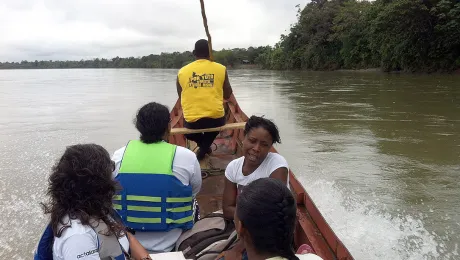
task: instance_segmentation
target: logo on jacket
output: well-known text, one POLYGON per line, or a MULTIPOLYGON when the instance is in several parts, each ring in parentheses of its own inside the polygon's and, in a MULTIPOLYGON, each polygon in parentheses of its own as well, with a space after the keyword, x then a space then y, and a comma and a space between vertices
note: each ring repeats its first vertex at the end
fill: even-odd
POLYGON ((93 249, 95 250, 91 250, 87 252, 82 253, 82 254, 77 255, 77 259, 92 255, 97 253, 98 251, 98 249, 93 249))
POLYGON ((192 76, 189 79, 189 87, 197 88, 200 87, 213 87, 214 85, 214 74, 206 74, 208 73, 201 74, 201 75, 194 72, 193 72, 192 76))

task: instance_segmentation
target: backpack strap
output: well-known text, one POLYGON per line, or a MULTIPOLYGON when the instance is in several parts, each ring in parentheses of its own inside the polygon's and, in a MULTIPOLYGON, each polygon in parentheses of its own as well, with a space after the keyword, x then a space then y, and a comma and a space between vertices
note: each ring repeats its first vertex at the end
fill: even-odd
POLYGON ((36 249, 34 253, 34 260, 52 260, 53 258, 53 253, 52 248, 53 250, 54 236, 53 231, 50 223, 48 223, 37 245, 36 249))
MULTIPOLYGON (((122 253, 124 253, 120 256, 115 258, 115 260, 120 260, 131 259, 130 251, 129 247, 127 251, 121 244, 119 238, 116 234, 113 234, 113 235, 117 241, 118 244, 122 253)), ((112 209, 108 216, 109 221, 111 221, 124 226, 126 228, 123 223, 121 217, 117 211, 113 209, 112 209)), ((98 240, 98 251, 100 248, 100 244, 98 230, 96 230, 101 228, 98 225, 98 228, 93 228, 93 229, 96 233, 98 240)), ((125 235, 129 243, 129 239, 127 234, 125 235)), ((108 225, 105 223, 104 224, 108 229, 108 225)))

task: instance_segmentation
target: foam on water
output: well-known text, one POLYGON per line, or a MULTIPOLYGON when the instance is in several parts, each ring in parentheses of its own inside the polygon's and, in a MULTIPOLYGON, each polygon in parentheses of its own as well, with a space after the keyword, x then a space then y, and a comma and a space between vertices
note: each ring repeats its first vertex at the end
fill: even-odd
POLYGON ((0 259, 15 259, 19 260, 26 259, 31 259, 35 247, 40 235, 45 226, 45 217, 41 209, 37 204, 43 200, 40 197, 33 194, 28 198, 24 199, 14 195, 6 196, 2 196, 1 200, 12 202, 8 204, 1 204, 2 208, 2 215, 6 217, 6 221, 0 221, 0 230, 2 230, 2 236, 0 236, 0 259))
POLYGON ((300 177, 301 183, 309 183, 307 190, 326 220, 337 235, 356 259, 396 259, 412 260, 427 259, 459 259, 458 244, 452 249, 447 249, 444 241, 449 237, 428 232, 425 228, 423 222, 423 214, 414 216, 401 212, 395 216, 386 212, 378 202, 378 198, 373 197, 373 202, 358 200, 354 194, 345 194, 335 182, 321 180, 313 181, 307 181, 305 177, 300 177))
POLYGON ((64 131, 47 132, 36 131, 23 134, 22 139, 9 138, 2 140, 5 145, 0 150, 0 157, 3 161, 1 169, 6 174, 0 175, 0 220, 0 259, 31 259, 37 243, 45 227, 46 219, 50 216, 45 216, 39 202, 46 201, 45 191, 47 187, 47 179, 50 169, 67 145, 78 143, 87 139, 87 135, 74 132, 64 131))

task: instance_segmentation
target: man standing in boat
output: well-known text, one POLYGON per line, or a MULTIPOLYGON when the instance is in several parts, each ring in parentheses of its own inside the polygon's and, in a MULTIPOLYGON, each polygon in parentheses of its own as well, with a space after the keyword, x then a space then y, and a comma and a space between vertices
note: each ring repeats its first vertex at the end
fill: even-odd
MULTIPOLYGON (((231 96, 232 90, 229 80, 226 67, 210 60, 210 53, 207 40, 201 39, 196 42, 193 52, 196 60, 180 69, 178 73, 176 85, 184 116, 184 127, 191 129, 199 129, 219 127, 225 125, 225 114, 223 101, 231 96)), ((197 155, 198 160, 202 160, 206 154, 211 154, 211 144, 220 132, 207 132, 203 133, 185 134, 186 138, 195 142, 199 148, 197 155)))

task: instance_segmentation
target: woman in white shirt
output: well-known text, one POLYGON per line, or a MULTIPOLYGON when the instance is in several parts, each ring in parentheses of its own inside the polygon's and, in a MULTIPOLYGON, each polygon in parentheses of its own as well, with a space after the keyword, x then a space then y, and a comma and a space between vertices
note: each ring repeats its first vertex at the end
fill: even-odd
POLYGON ((225 217, 229 219, 233 219, 236 205, 237 196, 242 192, 243 188, 253 181, 262 178, 273 178, 278 179, 287 185, 289 182, 287 161, 280 154, 270 152, 271 148, 274 143, 280 143, 280 139, 279 132, 276 125, 271 121, 261 117, 251 116, 246 123, 244 131, 245 136, 242 143, 243 156, 230 162, 227 167, 225 173, 225 184, 223 198, 223 212, 225 217))
POLYGON ((150 259, 148 253, 126 229, 113 213, 112 206, 112 200, 117 190, 117 183, 111 177, 114 166, 107 151, 101 146, 94 144, 80 144, 68 147, 61 158, 53 168, 49 180, 49 185, 47 193, 50 197, 48 202, 44 205, 45 213, 50 214, 50 223, 47 229, 50 234, 47 238, 46 231, 40 240, 36 256, 40 254, 42 258, 51 257, 55 260, 72 260, 127 259, 131 257, 135 259, 150 259), (53 252, 42 252, 48 243, 53 252))

